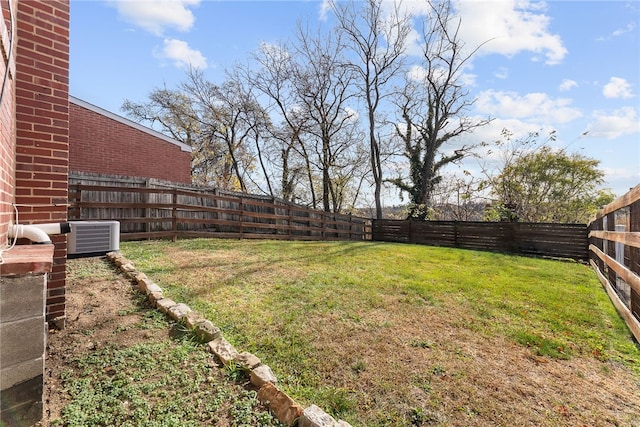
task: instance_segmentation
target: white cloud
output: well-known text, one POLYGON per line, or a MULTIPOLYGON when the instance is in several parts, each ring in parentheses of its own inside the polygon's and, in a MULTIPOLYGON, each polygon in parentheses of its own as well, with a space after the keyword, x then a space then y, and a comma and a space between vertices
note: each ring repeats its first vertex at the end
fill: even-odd
POLYGON ((635 95, 632 93, 631 86, 625 79, 617 77, 612 77, 609 82, 603 88, 603 95, 607 98, 631 98, 635 95))
POLYGON ((578 86, 578 84, 576 81, 569 79, 564 79, 561 83, 559 87, 559 90, 563 92, 568 91, 578 86))
POLYGON ((545 3, 525 0, 479 1, 458 0, 457 6, 462 20, 461 36, 469 48, 474 48, 486 42, 479 52, 481 54, 491 54, 495 53, 510 56, 525 51, 537 54, 531 59, 538 60, 537 55, 544 55, 546 64, 556 64, 561 62, 567 53, 560 36, 549 31, 550 18, 544 14, 545 3))
MULTIPOLYGON (((512 119, 496 118, 486 125, 473 130, 472 137, 475 141, 479 142, 483 141, 489 143, 501 139, 501 133, 503 129, 508 129, 514 136, 516 138, 528 135, 529 133, 541 131, 541 126, 538 124, 530 123, 516 119, 512 119)), ((490 145, 489 147, 495 151, 495 148, 490 145)), ((481 119, 484 117, 477 117, 477 119, 481 119)))
POLYGON ((259 43, 260 48, 264 53, 270 57, 275 58, 282 62, 288 61, 290 58, 290 53, 284 45, 271 43, 263 41, 259 43))
POLYGON ((187 42, 174 39, 165 39, 162 50, 154 52, 155 56, 162 59, 167 59, 173 61, 174 65, 179 68, 186 68, 191 67, 203 70, 207 68, 207 60, 200 51, 192 49, 188 46, 187 42))
POLYGON ((609 139, 613 139, 622 136, 640 133, 640 122, 637 109, 633 107, 624 107, 614 111, 610 114, 600 111, 595 111, 593 115, 594 121, 588 126, 589 136, 596 137, 604 137, 609 139))
POLYGON ((610 35, 598 37, 596 40, 601 41, 611 40, 612 38, 621 36, 627 33, 631 32, 636 28, 636 24, 632 22, 632 23, 627 24, 625 27, 614 30, 610 35))
POLYGON ((621 180, 636 180, 640 179, 640 170, 635 170, 627 168, 618 168, 604 167, 603 170, 607 178, 606 179, 608 182, 621 180))
POLYGON ((490 90, 479 93, 475 106, 480 112, 504 119, 515 119, 541 122, 547 124, 551 123, 556 124, 567 123, 583 115, 578 109, 571 107, 572 100, 567 98, 561 98, 553 99, 544 93, 529 93, 523 96, 512 92, 508 92, 490 90))
MULTIPOLYGON (((539 132, 541 136, 539 140, 543 141, 545 137, 552 129, 552 127, 546 127, 535 123, 531 123, 516 119, 505 119, 497 118, 490 123, 484 126, 474 129, 472 133, 465 135, 462 142, 469 145, 475 144, 486 143, 486 145, 478 146, 475 150, 475 157, 468 159, 465 163, 465 167, 469 168, 473 166, 492 169, 499 165, 503 155, 503 150, 494 143, 499 140, 505 142, 501 135, 502 129, 508 129, 513 135, 513 140, 523 138, 532 133, 539 132)), ((482 119, 485 117, 477 117, 477 119, 482 119)))
POLYGON ((360 115, 358 111, 354 109, 349 107, 345 107, 344 110, 345 114, 349 117, 349 121, 352 122, 357 122, 359 119, 360 115))
POLYGON ((331 1, 332 0, 322 0, 319 10, 319 18, 322 22, 327 20, 328 13, 332 10, 331 1))
POLYGON ((189 8, 196 6, 201 2, 199 0, 115 0, 110 3, 115 6, 121 19, 144 29, 157 36, 161 36, 166 28, 170 28, 182 31, 188 31, 192 26, 195 20, 193 13, 189 8))
MULTIPOLYGON (((427 78, 428 77, 426 68, 419 65, 415 65, 410 67, 406 74, 407 78, 414 81, 426 84, 427 78)), ((470 72, 471 67, 466 67, 466 72, 464 69, 456 78, 457 83, 466 86, 475 86, 477 75, 470 72)), ((438 69, 434 71, 433 78, 441 81, 448 77, 445 69, 438 69)))
POLYGON ((626 27, 615 30, 612 34, 612 36, 616 37, 632 31, 636 28, 636 24, 634 23, 628 23, 626 27))

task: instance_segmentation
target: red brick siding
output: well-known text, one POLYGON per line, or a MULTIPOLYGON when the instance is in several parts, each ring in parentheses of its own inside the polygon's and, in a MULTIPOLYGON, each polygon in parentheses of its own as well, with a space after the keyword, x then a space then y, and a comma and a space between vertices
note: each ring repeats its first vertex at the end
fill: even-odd
MULTIPOLYGON (((21 0, 16 3, 18 18, 18 42, 16 54, 16 165, 15 190, 21 223, 61 222, 67 219, 68 154, 69 148, 69 0, 51 0, 45 1, 21 0)), ((64 290, 65 286, 66 236, 52 236, 55 245, 54 262, 48 281, 47 320, 52 320, 65 315, 64 290)))
POLYGON ((182 150, 176 145, 96 112, 70 102, 69 107, 70 122, 69 129, 69 166, 71 171, 113 175, 154 178, 174 182, 191 183, 191 153, 182 150))
POLYGON ((14 94, 15 62, 15 43, 11 48, 13 52, 9 56, 9 50, 11 45, 12 31, 8 3, 2 2, 2 11, 4 19, 0 19, 0 50, 2 57, 0 64, 0 87, 4 84, 4 91, 0 106, 0 249, 9 244, 8 237, 8 223, 13 220, 14 187, 15 183, 15 128, 14 113, 15 99, 14 94), (10 72, 6 74, 7 66, 10 72), (3 80, 6 75, 7 79, 3 80))

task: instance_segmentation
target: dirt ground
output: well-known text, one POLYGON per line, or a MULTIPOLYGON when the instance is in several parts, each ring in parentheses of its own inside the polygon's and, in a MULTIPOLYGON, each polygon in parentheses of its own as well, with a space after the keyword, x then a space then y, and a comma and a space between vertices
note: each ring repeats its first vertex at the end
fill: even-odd
MULTIPOLYGON (((115 345, 122 348, 143 342, 150 344, 170 340, 171 328, 161 329, 143 329, 129 326, 140 323, 144 313, 152 309, 135 297, 137 290, 128 279, 117 273, 106 259, 81 260, 82 263, 93 262, 101 264, 98 277, 89 276, 78 279, 72 275, 68 278, 67 291, 66 326, 64 330, 49 330, 45 368, 44 407, 44 417, 37 427, 59 426, 63 408, 69 403, 69 398, 64 389, 61 375, 69 366, 68 359, 92 352, 107 345, 115 345)), ((231 420, 223 417, 216 425, 223 427, 232 425, 231 420)), ((223 381, 222 373, 214 369, 213 374, 223 381)), ((69 264, 80 261, 76 259, 69 264)))
MULTIPOLYGON (((594 359, 555 360, 536 357, 527 349, 501 339, 482 339, 468 330, 464 333, 446 320, 434 317, 428 321, 432 342, 440 344, 431 348, 414 348, 404 354, 399 346, 395 346, 398 374, 411 376, 414 367, 421 365, 425 358, 442 370, 430 372, 432 390, 426 391, 415 387, 413 396, 404 397, 414 401, 433 399, 434 393, 439 397, 439 408, 424 415, 422 425, 471 426, 491 425, 572 426, 619 426, 640 427, 640 383, 637 376, 629 373, 628 368, 612 363, 604 364, 594 359), (482 413, 474 412, 482 407, 482 413)), ((148 330, 125 327, 140 321, 143 309, 135 310, 136 304, 130 281, 113 271, 104 277, 69 280, 67 287, 67 322, 64 331, 50 331, 47 353, 45 380, 45 418, 39 426, 48 427, 52 420, 59 419, 67 400, 60 376, 66 366, 66 360, 72 355, 90 351, 106 343, 125 346, 142 341, 169 339, 169 330, 148 330), (116 328, 123 331, 114 335, 116 328)), ((369 366, 384 366, 392 349, 363 343, 360 354, 369 366)), ((401 330, 406 337, 396 336, 393 341, 407 341, 424 329, 425 319, 408 315, 401 330)), ((316 337, 323 346, 330 349, 349 337, 337 337, 329 333, 332 325, 325 325, 326 336, 316 337)), ((376 387, 375 370, 367 370, 359 375, 357 388, 376 387)), ((375 342, 385 342, 383 336, 375 342)))

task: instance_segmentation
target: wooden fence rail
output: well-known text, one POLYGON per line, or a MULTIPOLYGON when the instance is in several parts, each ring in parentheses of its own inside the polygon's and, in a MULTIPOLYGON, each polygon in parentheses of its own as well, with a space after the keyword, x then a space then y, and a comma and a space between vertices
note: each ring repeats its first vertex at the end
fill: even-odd
POLYGON ((151 238, 208 237, 286 239, 291 240, 361 240, 369 238, 369 221, 363 218, 320 211, 272 199, 239 195, 223 195, 177 188, 156 188, 109 185, 70 184, 69 189, 69 220, 116 220, 120 222, 121 240, 130 240, 151 238))
POLYGON ((372 228, 372 240, 379 241, 401 242, 451 247, 512 253, 525 255, 546 256, 560 258, 569 258, 586 262, 588 258, 588 237, 587 226, 583 224, 513 223, 501 222, 418 221, 410 220, 374 220, 372 228))
POLYGON ((590 262, 613 303, 626 322, 636 339, 640 342, 640 184, 626 194, 608 205, 596 215, 595 219, 589 224, 590 252, 590 262))

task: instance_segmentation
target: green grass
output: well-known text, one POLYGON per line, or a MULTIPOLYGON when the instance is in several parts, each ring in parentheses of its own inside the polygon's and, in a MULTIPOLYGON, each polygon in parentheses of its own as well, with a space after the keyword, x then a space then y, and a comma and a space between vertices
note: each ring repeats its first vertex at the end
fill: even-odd
MULTIPOLYGON (((258 400, 256 392, 244 387, 244 379, 224 376, 193 332, 188 330, 181 324, 170 321, 165 315, 150 307, 144 295, 136 292, 130 301, 114 314, 113 323, 103 322, 95 325, 107 338, 90 346, 79 345, 64 361, 64 369, 60 374, 62 390, 67 397, 60 417, 50 420, 49 425, 73 427, 113 426, 138 427, 171 427, 215 425, 220 423, 234 427, 283 426, 258 400), (136 322, 120 323, 117 318, 135 315, 136 322), (120 340, 124 331, 140 332, 120 340)), ((67 264, 69 281, 79 288, 90 289, 93 281, 112 281, 118 277, 111 263, 93 258, 70 260, 67 264)), ((96 330, 88 329, 80 332, 93 337, 96 330)), ((78 289, 73 292, 84 292, 78 289)))
MULTIPOLYGON (((296 242, 196 239, 174 242, 126 242, 120 247, 123 254, 161 286, 169 297, 188 304, 216 323, 236 347, 253 352, 273 367, 285 390, 303 402, 315 403, 336 416, 353 423, 364 412, 372 414, 368 425, 401 425, 417 418, 430 418, 418 409, 393 414, 395 409, 367 407, 368 391, 355 386, 357 379, 381 367, 357 357, 358 352, 384 344, 385 336, 399 341, 410 320, 434 316, 452 327, 491 339, 505 339, 528 349, 537 356, 560 360, 582 357, 623 364, 640 373, 640 353, 623 321, 618 316, 591 269, 582 264, 481 252, 411 245, 364 242, 296 242)), ((443 350, 452 343, 434 343, 432 337, 412 336, 399 344, 414 351, 443 350)), ((380 393, 391 392, 399 386, 392 378, 381 378, 370 385, 380 393)), ((463 349, 453 349, 454 358, 467 358, 463 349)), ((423 381, 417 386, 428 391, 432 387, 423 381)), ((387 368, 401 370, 392 360, 387 368)), ((464 376, 465 372, 450 373, 446 375, 464 376)))
POLYGON ((70 360, 70 369, 61 374, 72 402, 64 408, 61 422, 67 426, 190 426, 215 425, 222 415, 226 420, 229 412, 235 426, 275 426, 279 425, 269 413, 255 409, 259 406, 255 392, 235 390, 223 382, 213 380, 210 373, 210 358, 201 348, 188 340, 178 342, 142 343, 126 348, 107 346, 95 352, 70 360))

